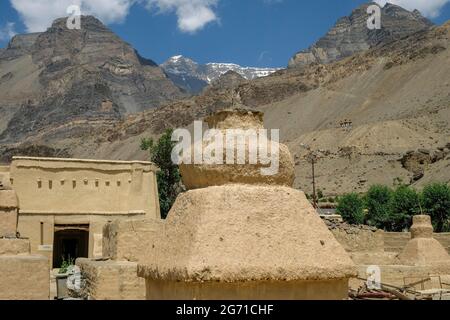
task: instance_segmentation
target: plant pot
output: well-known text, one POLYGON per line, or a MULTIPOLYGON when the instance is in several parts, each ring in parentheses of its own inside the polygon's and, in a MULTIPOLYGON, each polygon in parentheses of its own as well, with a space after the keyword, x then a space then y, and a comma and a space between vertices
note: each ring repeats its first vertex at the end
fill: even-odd
POLYGON ((57 299, 60 300, 65 299, 69 297, 68 292, 67 284, 68 274, 58 274, 57 276, 56 274, 57 293, 57 299))

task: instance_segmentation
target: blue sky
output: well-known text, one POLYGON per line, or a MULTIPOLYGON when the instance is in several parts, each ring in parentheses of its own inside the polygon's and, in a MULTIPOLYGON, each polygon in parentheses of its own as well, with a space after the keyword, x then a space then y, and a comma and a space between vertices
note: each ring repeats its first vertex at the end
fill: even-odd
MULTIPOLYGON (((145 57, 161 63, 171 56, 181 54, 202 63, 211 62, 232 62, 247 66, 272 67, 284 67, 292 55, 298 51, 309 46, 325 33, 341 17, 347 15, 357 6, 368 1, 360 0, 316 0, 312 1, 292 0, 107 0, 31 0, 0 0, 0 47, 5 47, 11 34, 44 29, 55 17, 64 15, 68 3, 79 3, 84 12, 93 13, 107 23, 111 29, 136 48, 145 57)), ((436 23, 440 24, 450 19, 450 0, 392 0, 404 6, 418 7, 436 23)))

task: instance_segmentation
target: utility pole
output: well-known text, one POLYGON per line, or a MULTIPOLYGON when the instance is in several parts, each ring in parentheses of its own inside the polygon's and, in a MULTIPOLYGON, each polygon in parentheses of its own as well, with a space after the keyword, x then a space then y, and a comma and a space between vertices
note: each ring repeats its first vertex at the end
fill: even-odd
POLYGON ((316 210, 318 206, 317 203, 316 185, 315 178, 315 160, 316 162, 315 156, 313 156, 311 161, 312 165, 312 169, 313 187, 313 205, 316 210))
POLYGON ((313 193, 313 205, 316 210, 318 207, 317 195, 316 190, 315 171, 315 166, 317 158, 313 151, 307 156, 312 166, 312 175, 313 193))

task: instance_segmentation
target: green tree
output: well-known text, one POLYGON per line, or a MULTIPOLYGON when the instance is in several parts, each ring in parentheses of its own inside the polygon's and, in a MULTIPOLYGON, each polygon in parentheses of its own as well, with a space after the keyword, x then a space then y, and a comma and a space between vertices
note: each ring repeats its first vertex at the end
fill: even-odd
POLYGON ((373 185, 369 190, 366 195, 365 199, 366 205, 368 211, 367 218, 367 223, 378 228, 388 230, 391 228, 390 221, 392 217, 392 212, 391 203, 393 191, 389 187, 381 185, 373 185))
POLYGON ((387 226, 388 231, 397 232, 403 231, 411 226, 412 218, 415 214, 420 214, 420 197, 418 193, 413 189, 405 185, 399 185, 395 190, 392 195, 391 206, 391 217, 389 222, 391 226, 387 226))
POLYGON ((364 202, 362 198, 358 194, 354 193, 350 193, 338 198, 337 213, 341 215, 344 221, 350 224, 364 224, 364 202))
POLYGON ((176 143, 171 140, 173 130, 169 129, 162 135, 156 144, 153 139, 142 139, 141 144, 141 149, 149 151, 150 155, 150 160, 158 166, 160 170, 157 173, 157 178, 161 215, 164 220, 166 218, 170 210, 178 195, 182 191, 181 178, 178 165, 173 164, 171 157, 172 151, 176 143))
POLYGON ((430 215, 431 217, 435 232, 441 232, 450 231, 449 218, 450 220, 450 188, 447 184, 443 183, 435 183, 426 186, 423 190, 421 200, 422 198, 423 209, 425 213, 430 215))

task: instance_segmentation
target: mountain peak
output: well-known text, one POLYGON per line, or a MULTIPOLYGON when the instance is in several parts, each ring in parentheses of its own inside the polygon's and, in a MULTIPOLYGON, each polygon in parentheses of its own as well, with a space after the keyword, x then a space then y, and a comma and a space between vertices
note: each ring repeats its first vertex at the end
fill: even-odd
POLYGON ((7 88, 18 83, 27 83, 23 86, 27 91, 8 99, 11 106, 11 118, 0 122, 4 129, 0 134, 0 141, 14 141, 31 137, 36 130, 52 130, 52 126, 64 128, 67 123, 76 120, 93 120, 101 122, 115 121, 126 115, 140 112, 184 96, 178 87, 169 80, 161 68, 152 61, 141 57, 133 47, 124 41, 95 17, 82 15, 81 30, 68 30, 66 17, 58 19, 44 32, 37 34, 15 36, 6 50, 0 51, 0 64, 6 63, 12 71, 0 83, 0 110, 2 110, 2 102, 8 94, 7 88))
MULTIPOLYGON (((81 16, 81 30, 106 31, 110 31, 103 22, 102 22, 97 18, 91 15, 85 15, 81 16)), ((67 17, 63 17, 55 20, 54 20, 50 29, 67 29, 67 22, 69 18, 67 17)))
POLYGON ((367 20, 370 15, 366 12, 367 7, 377 3, 366 3, 353 10, 350 15, 339 19, 333 28, 323 37, 307 50, 301 51, 294 56, 289 63, 289 67, 300 67, 315 63, 324 64, 328 64, 369 49, 377 45, 388 43, 431 27, 434 24, 420 14, 418 10, 411 12, 395 4, 388 3, 381 8, 382 20, 381 18, 382 28, 379 30, 370 30, 367 26, 367 20))
POLYGON ((186 58, 182 55, 177 55, 175 56, 174 56, 168 59, 170 61, 174 62, 178 62, 179 60, 188 59, 186 58))
POLYGON ((237 64, 229 63, 214 63, 200 64, 191 59, 181 55, 177 55, 170 58, 165 62, 161 66, 172 81, 185 90, 194 94, 200 93, 204 88, 228 72, 232 71, 238 74, 244 79, 249 80, 270 75, 280 69, 272 68, 243 67, 237 64))

